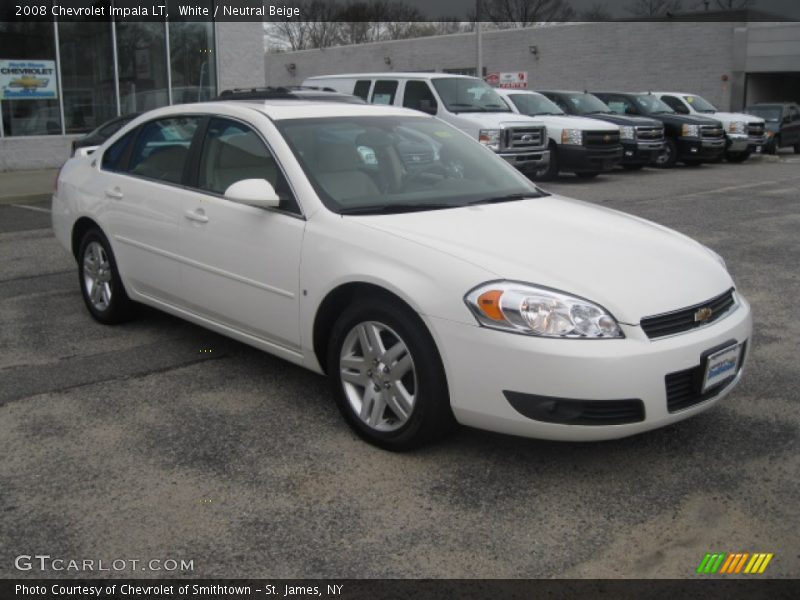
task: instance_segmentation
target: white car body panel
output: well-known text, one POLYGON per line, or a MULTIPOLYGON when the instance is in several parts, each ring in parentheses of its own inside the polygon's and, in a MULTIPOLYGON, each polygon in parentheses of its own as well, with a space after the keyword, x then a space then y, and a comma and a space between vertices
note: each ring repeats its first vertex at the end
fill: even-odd
MULTIPOLYGON (((318 310, 329 293, 347 283, 366 283, 381 287, 405 301, 427 325, 444 363, 454 415, 463 424, 518 435, 575 441, 621 437, 668 424, 708 409, 734 387, 678 413, 666 411, 664 375, 698 365, 702 353, 722 342, 749 342, 752 327, 749 305, 737 292, 737 308, 710 325, 662 339, 650 340, 638 324, 643 317, 692 306, 725 292, 734 285, 725 268, 708 249, 676 232, 632 216, 557 196, 488 205, 390 215, 343 216, 326 209, 273 120, 370 114, 418 116, 416 112, 389 107, 275 101, 262 105, 221 102, 168 107, 147 113, 125 127, 90 156, 70 159, 62 170, 51 210, 56 238, 71 252, 75 222, 84 217, 92 219, 109 238, 126 289, 132 299, 154 306, 318 372, 323 370, 314 348, 313 327, 318 310), (264 137, 285 173, 303 212, 302 217, 235 204, 221 197, 173 185, 159 184, 102 170, 99 163, 104 151, 125 133, 148 119, 176 114, 211 114, 244 120, 264 137), (602 305, 620 322, 625 338, 607 340, 551 339, 495 330, 480 326, 463 300, 467 291, 495 279, 509 279, 556 288, 602 305), (502 395, 506 390, 557 397, 596 400, 639 398, 644 403, 646 419, 635 424, 599 426, 561 425, 534 420, 517 412, 502 395), (209 221, 201 224, 185 216, 202 209, 209 221), (108 198, 105 189, 121 190, 123 198, 108 198)), ((488 154, 513 177, 522 177, 501 159, 488 154)))

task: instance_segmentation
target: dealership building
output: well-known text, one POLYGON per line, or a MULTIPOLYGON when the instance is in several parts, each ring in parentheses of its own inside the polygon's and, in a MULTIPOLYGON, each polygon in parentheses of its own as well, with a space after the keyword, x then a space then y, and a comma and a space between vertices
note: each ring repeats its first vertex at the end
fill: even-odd
POLYGON ((248 85, 263 85, 263 27, 261 22, 139 21, 118 20, 27 22, 0 20, 0 171, 31 169, 60 166, 70 154, 70 141, 118 115, 139 112, 170 104, 205 100, 214 97, 220 89, 248 85))

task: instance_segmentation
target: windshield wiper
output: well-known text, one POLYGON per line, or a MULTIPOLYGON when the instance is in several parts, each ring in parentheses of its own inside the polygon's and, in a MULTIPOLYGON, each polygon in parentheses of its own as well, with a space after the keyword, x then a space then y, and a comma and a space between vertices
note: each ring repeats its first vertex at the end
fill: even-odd
POLYGON ((494 197, 484 198, 468 202, 466 205, 471 205, 488 204, 506 202, 517 201, 525 199, 536 198, 540 197, 539 195, 518 193, 513 193, 494 197))
POLYGON ((418 203, 412 204, 389 203, 385 204, 378 204, 358 206, 342 207, 338 212, 342 215, 375 214, 392 214, 430 210, 435 210, 453 208, 461 206, 457 204, 441 203, 418 203))

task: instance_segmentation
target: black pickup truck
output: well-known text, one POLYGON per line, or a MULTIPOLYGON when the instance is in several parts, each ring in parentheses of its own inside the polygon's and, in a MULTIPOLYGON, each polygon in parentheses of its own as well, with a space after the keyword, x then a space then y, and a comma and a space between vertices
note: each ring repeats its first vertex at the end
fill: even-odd
POLYGON ((720 160, 724 155, 726 143, 723 125, 715 119, 703 116, 678 114, 666 104, 652 94, 644 93, 610 92, 591 92, 608 105, 611 110, 618 114, 644 116, 655 119, 664 124, 665 134, 665 142, 664 151, 656 158, 655 166, 663 168, 671 168, 679 161, 691 166, 720 160))
POLYGON ((567 114, 597 119, 612 123, 619 126, 621 135, 620 139, 623 149, 621 164, 624 169, 637 170, 655 161, 664 149, 664 124, 654 119, 646 117, 617 114, 598 98, 588 92, 570 91, 554 91, 538 91, 551 100, 567 114))

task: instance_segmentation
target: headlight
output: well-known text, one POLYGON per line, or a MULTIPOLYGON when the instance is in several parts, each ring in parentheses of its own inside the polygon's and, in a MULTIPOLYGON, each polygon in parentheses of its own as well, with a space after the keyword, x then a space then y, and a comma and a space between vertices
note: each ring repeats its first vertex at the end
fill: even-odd
POLYGON ((620 138, 623 139, 631 140, 635 139, 635 128, 632 126, 620 126, 620 138))
POLYGON ((582 131, 579 129, 563 129, 561 136, 561 144, 582 145, 582 131))
POLYGON ((624 337, 614 317, 601 307, 589 301, 554 290, 516 282, 502 281, 483 284, 469 292, 464 300, 480 324, 490 328, 535 336, 579 339, 598 338, 607 339, 624 337))
POLYGON ((681 135, 684 137, 700 137, 700 125, 684 124, 683 123, 681 131, 681 135))
POLYGON ((729 122, 728 125, 728 133, 735 134, 741 134, 746 132, 746 122, 729 122))
POLYGON ((480 129, 478 138, 479 142, 496 152, 500 150, 500 144, 501 130, 497 129, 480 129))

